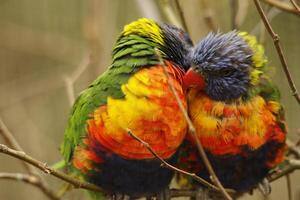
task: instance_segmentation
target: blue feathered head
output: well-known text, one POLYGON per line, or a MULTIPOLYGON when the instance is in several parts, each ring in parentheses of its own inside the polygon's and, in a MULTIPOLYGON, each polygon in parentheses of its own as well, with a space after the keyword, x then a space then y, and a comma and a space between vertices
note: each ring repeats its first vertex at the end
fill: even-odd
MULTIPOLYGON (((244 39, 244 33, 240 33, 233 31, 225 34, 217 33, 211 33, 197 44, 192 53, 192 60, 193 66, 191 70, 195 72, 200 77, 201 75, 204 79, 204 83, 203 86, 208 96, 215 100, 224 101, 238 98, 247 92, 248 87, 252 84, 252 74, 255 64, 253 61, 253 49, 249 43, 244 39)), ((191 79, 195 80, 195 73, 191 79)), ((189 79, 189 77, 185 77, 185 81, 189 79)))

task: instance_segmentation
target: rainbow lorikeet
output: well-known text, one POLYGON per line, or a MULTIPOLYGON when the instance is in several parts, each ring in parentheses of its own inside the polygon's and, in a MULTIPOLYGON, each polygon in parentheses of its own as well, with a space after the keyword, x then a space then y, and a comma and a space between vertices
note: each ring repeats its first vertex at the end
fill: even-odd
POLYGON ((160 167, 160 162, 142 145, 126 132, 129 128, 133 133, 146 142, 163 158, 172 163, 176 160, 175 153, 178 147, 182 142, 186 133, 186 122, 168 85, 167 78, 164 73, 164 66, 169 76, 169 80, 174 86, 182 102, 186 105, 184 93, 182 87, 182 80, 184 73, 189 66, 188 56, 191 45, 191 41, 186 33, 175 27, 165 24, 159 24, 153 20, 142 18, 125 26, 113 49, 111 66, 90 85, 87 89, 83 91, 74 104, 65 133, 62 151, 65 161, 69 164, 70 172, 78 175, 86 181, 96 184, 109 193, 115 193, 133 196, 146 196, 161 191, 167 187, 172 177, 172 171, 160 167), (157 51, 161 53, 159 57, 157 51))
MULTIPOLYGON (((192 53, 192 67, 186 74, 184 78, 184 84, 188 91, 187 97, 189 115, 195 127, 197 136, 202 144, 217 175, 224 187, 234 189, 240 194, 250 190, 266 177, 269 171, 283 161, 284 156, 286 132, 283 115, 283 109, 279 102, 280 96, 278 89, 273 85, 266 73, 268 69, 267 62, 262 45, 257 42, 255 37, 243 32, 233 31, 225 34, 217 33, 211 33, 197 44, 192 53)), ((183 168, 209 180, 209 175, 198 153, 193 140, 189 135, 183 144, 180 154, 180 164, 183 168)))

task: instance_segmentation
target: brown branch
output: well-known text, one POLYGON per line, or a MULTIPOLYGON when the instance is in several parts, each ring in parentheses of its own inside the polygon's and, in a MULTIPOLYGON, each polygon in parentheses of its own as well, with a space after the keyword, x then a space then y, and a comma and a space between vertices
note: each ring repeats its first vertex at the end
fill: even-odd
POLYGON ((178 11, 180 20, 183 28, 188 34, 190 33, 186 22, 183 10, 179 2, 179 0, 175 0, 175 4, 177 11, 178 11))
POLYGON ((170 5, 170 4, 169 0, 159 0, 159 2, 161 9, 163 12, 163 13, 169 22, 174 25, 178 27, 184 28, 182 23, 180 23, 180 22, 174 12, 174 11, 170 5))
POLYGON ((286 143, 288 147, 289 153, 293 154, 298 158, 300 159, 300 148, 298 146, 288 139, 287 138, 286 143))
POLYGON ((67 92, 67 95, 69 100, 69 104, 72 106, 75 101, 75 97, 74 84, 84 71, 88 68, 90 61, 90 54, 88 51, 84 56, 81 62, 77 68, 74 71, 71 75, 67 75, 63 76, 63 80, 64 80, 67 92))
POLYGON ((267 179, 271 182, 275 181, 280 178, 295 171, 296 170, 300 170, 300 161, 298 160, 288 160, 288 162, 284 168, 280 169, 279 169, 275 172, 268 175, 267 179))
POLYGON ((291 6, 288 4, 284 2, 276 0, 263 0, 264 2, 281 10, 287 12, 300 16, 300 12, 292 6, 291 6))
POLYGON ((288 66, 281 47, 278 34, 275 33, 272 28, 263 10, 259 1, 260 0, 254 0, 254 2, 258 12, 262 19, 267 30, 273 39, 274 44, 281 62, 283 69, 285 73, 290 87, 292 91, 292 95, 294 96, 298 103, 299 105, 300 103, 300 97, 294 82, 288 68, 288 66))
POLYGON ((288 196, 288 200, 292 200, 293 199, 292 196, 292 191, 291 182, 290 175, 288 174, 284 177, 286 177, 287 185, 288 196))
MULTIPOLYGON (((196 181, 216 191, 220 191, 221 190, 217 187, 211 184, 205 180, 193 173, 188 172, 180 169, 172 165, 171 165, 162 158, 153 150, 149 144, 141 139, 136 135, 129 129, 126 129, 127 133, 133 138, 139 142, 156 158, 162 163, 162 166, 174 171, 188 176, 192 178, 196 181)), ((229 190, 227 191, 232 193, 235 191, 231 190, 229 190)))
POLYGON ((237 18, 238 6, 238 2, 239 4, 238 0, 230 0, 229 5, 230 3, 231 15, 231 29, 238 29, 237 24, 237 20, 236 16, 237 18))
POLYGON ((169 75, 167 71, 161 56, 160 51, 156 49, 156 51, 160 64, 165 67, 163 67, 163 70, 167 80, 168 85, 172 93, 175 98, 178 105, 188 125, 189 130, 189 134, 191 134, 191 135, 196 142, 196 145, 202 159, 210 175, 210 178, 213 183, 220 189, 220 192, 224 195, 225 199, 230 200, 232 200, 231 196, 230 196, 221 183, 218 178, 214 171, 214 170, 205 152, 202 145, 199 140, 196 134, 196 130, 191 120, 188 115, 187 111, 180 100, 180 99, 175 89, 173 84, 169 81, 169 75))
POLYGON ((204 17, 204 21, 209 28, 213 31, 217 31, 217 28, 216 28, 213 16, 213 12, 211 8, 209 6, 208 8, 207 2, 208 4, 207 0, 200 0, 200 1, 202 8, 204 17))
POLYGON ((300 8, 295 1, 296 0, 290 0, 290 1, 296 10, 300 13, 300 8))
POLYGON ((1 144, 0 145, 0 153, 2 153, 6 154, 23 161, 39 169, 45 173, 51 175, 52 175, 62 180, 71 184, 76 188, 81 188, 97 192, 104 192, 101 188, 93 184, 82 182, 63 173, 59 171, 57 171, 47 166, 47 164, 40 161, 26 154, 25 152, 21 151, 17 151, 10 148, 5 145, 1 144))
MULTIPOLYGON (((21 162, 27 172, 39 182, 36 182, 37 186, 41 189, 41 191, 51 199, 59 199, 59 197, 55 195, 53 191, 48 187, 46 182, 38 175, 35 173, 35 169, 29 164, 26 162, 23 161, 21 162)), ((8 129, 0 117, 0 135, 2 135, 6 143, 7 144, 14 149, 15 149, 18 151, 23 151, 22 147, 19 144, 13 135, 8 129)))
MULTIPOLYGON (((19 151, 23 151, 21 147, 15 138, 12 134, 8 129, 0 117, 0 135, 2 135, 6 144, 12 148, 17 150, 19 151)), ((29 164, 25 162, 21 162, 24 167, 24 168, 28 173, 33 174, 34 174, 34 170, 29 164)))
POLYGON ((22 181, 23 182, 34 186, 40 189, 43 193, 49 197, 49 199, 55 200, 59 200, 60 199, 56 194, 51 191, 39 177, 32 175, 28 174, 16 173, 12 173, 0 172, 0 180, 3 179, 18 181, 22 181))

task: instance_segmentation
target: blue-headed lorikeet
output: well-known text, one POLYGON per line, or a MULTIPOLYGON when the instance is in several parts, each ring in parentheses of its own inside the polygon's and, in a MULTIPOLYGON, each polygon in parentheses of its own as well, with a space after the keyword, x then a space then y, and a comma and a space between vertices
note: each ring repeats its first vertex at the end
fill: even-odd
MULTIPOLYGON (((197 44, 192 53, 192 67, 186 74, 184 78, 184 84, 188 91, 187 97, 189 115, 196 129, 197 136, 202 144, 217 175, 224 187, 233 189, 240 193, 248 191, 253 188, 266 177, 269 171, 283 161, 284 157, 286 131, 284 123, 283 109, 279 102, 280 96, 278 89, 273 85, 266 73, 268 69, 267 62, 262 45, 258 44, 255 37, 243 32, 233 31, 225 34, 217 33, 211 33, 197 44)), ((191 137, 187 137, 182 147, 179 165, 189 171, 194 172, 209 181, 209 175, 197 151, 195 144, 191 137)))
POLYGON ((182 102, 186 105, 184 93, 182 87, 182 80, 184 73, 189 66, 188 56, 191 45, 191 41, 186 33, 179 29, 166 24, 159 24, 153 20, 142 18, 125 26, 113 49, 111 66, 101 75, 85 90, 79 96, 73 106, 65 133, 62 148, 62 153, 71 173, 76 174, 85 180, 101 187, 107 192, 123 194, 134 196, 144 196, 161 191, 167 187, 172 177, 172 171, 161 167, 160 163, 144 146, 127 134, 129 128, 133 133, 146 142, 163 158, 171 163, 175 162, 175 153, 186 134, 186 122, 169 87, 163 70, 164 66, 169 74, 169 80, 174 86, 182 102), (164 63, 161 63, 156 51, 160 51, 164 63))

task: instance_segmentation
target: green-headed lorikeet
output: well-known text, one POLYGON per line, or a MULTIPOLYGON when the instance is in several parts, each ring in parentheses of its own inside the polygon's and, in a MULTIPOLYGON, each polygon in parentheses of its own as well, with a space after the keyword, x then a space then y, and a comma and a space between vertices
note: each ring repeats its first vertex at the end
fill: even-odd
POLYGON ((129 135, 126 130, 130 129, 133 133, 146 142, 163 158, 172 163, 175 162, 175 152, 184 139, 187 127, 185 120, 169 87, 163 68, 165 67, 169 75, 169 80, 174 86, 182 102, 186 105, 184 93, 182 87, 182 80, 184 73, 189 67, 189 61, 188 56, 191 45, 191 41, 184 31, 166 24, 159 24, 153 20, 142 18, 125 26, 113 49, 111 66, 101 75, 77 98, 70 115, 62 147, 62 151, 65 161, 69 164, 71 173, 75 173, 85 180, 101 187, 106 191, 112 193, 126 194, 132 196, 144 196, 161 191, 167 187, 172 177, 172 172, 160 166, 160 162, 141 144, 129 135), (164 64, 160 60, 156 51, 160 51, 164 64))
MULTIPOLYGON (((188 111, 192 121, 195 126, 198 139, 200 140, 217 175, 224 187, 233 189, 240 193, 250 190, 266 177, 269 171, 283 161, 284 156, 286 132, 283 115, 283 109, 279 102, 280 97, 278 89, 273 85, 266 73, 268 67, 263 47, 257 43, 256 38, 244 32, 233 31, 225 34, 217 33, 211 33, 201 41, 194 49, 192 55, 192 67, 186 74, 184 78, 184 84, 188 89, 188 111)), ((180 164, 183 168, 209 180, 209 175, 197 151, 195 142, 188 136, 182 147, 180 158, 180 164)))

